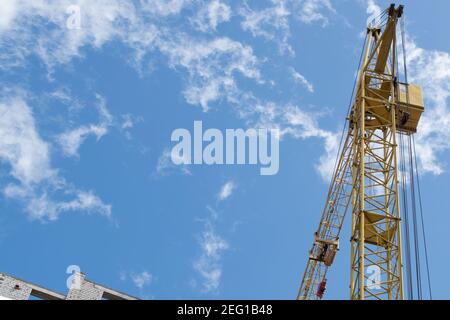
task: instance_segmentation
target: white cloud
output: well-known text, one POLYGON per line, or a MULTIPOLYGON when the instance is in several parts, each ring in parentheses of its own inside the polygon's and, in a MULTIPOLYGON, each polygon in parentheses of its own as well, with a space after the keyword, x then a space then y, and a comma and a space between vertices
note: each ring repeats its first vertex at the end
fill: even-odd
POLYGON ((143 289, 151 284, 153 279, 153 275, 146 271, 144 271, 140 273, 135 273, 131 274, 131 279, 137 288, 142 290, 143 289))
POLYGON ((232 12, 230 7, 226 4, 218 0, 213 0, 205 3, 195 18, 191 20, 195 27, 201 31, 205 32, 210 31, 216 31, 218 25, 225 22, 229 21, 231 17, 232 12))
POLYGON ((289 70, 291 74, 291 75, 295 81, 305 87, 310 93, 314 93, 314 86, 301 74, 291 67, 289 70))
POLYGON ((139 123, 144 122, 144 120, 142 117, 133 115, 131 114, 125 114, 121 116, 121 118, 120 129, 127 139, 130 140, 133 138, 131 132, 131 128, 132 130, 135 126, 135 125, 139 123))
POLYGON ((140 0, 141 5, 143 10, 151 13, 165 17, 167 16, 179 14, 184 8, 193 2, 192 0, 140 0))
POLYGON ((315 167, 325 182, 330 182, 333 175, 336 163, 337 157, 339 150, 339 133, 335 133, 326 131, 325 130, 321 136, 324 140, 325 146, 325 153, 320 157, 319 162, 315 167))
POLYGON ((78 150, 89 135, 95 135, 98 141, 107 133, 107 129, 105 127, 94 125, 90 125, 88 126, 84 126, 68 132, 62 134, 58 137, 58 141, 63 149, 66 156, 74 156, 79 157, 78 150))
POLYGON ((378 6, 374 0, 367 0, 367 13, 369 16, 367 20, 367 25, 378 22, 375 20, 378 18, 379 18, 382 12, 381 8, 378 6))
POLYGON ((203 232, 200 239, 200 244, 202 251, 201 255, 194 263, 194 269, 199 273, 203 280, 202 285, 202 292, 208 293, 217 291, 220 286, 221 279, 223 271, 220 263, 223 252, 229 249, 229 245, 222 237, 217 234, 211 221, 207 221, 203 232))
POLYGON ((34 118, 31 110, 23 99, 19 97, 12 96, 5 99, 0 102, 0 159, 11 166, 11 174, 16 180, 20 181, 25 185, 31 185, 47 179, 52 179, 57 173, 50 167, 50 147, 38 134, 34 118))
MULTIPOLYGON (((14 185, 8 185, 4 191, 5 196, 9 198, 22 200, 26 205, 26 209, 31 219, 43 221, 48 220, 53 221, 58 219, 60 214, 68 212, 76 212, 95 213, 110 218, 112 213, 112 206, 103 203, 103 201, 91 192, 87 192, 69 188, 64 192, 69 195, 74 199, 66 201, 57 201, 52 199, 48 194, 46 190, 39 192, 39 187, 30 188, 26 188, 22 186, 14 185)), ((63 187, 68 187, 64 185, 63 187)))
POLYGON ((61 202, 57 204, 56 212, 77 211, 96 212, 107 217, 111 217, 112 206, 104 204, 101 199, 96 196, 91 192, 77 191, 76 198, 70 201, 66 202, 61 202))
POLYGON ((82 110, 83 106, 82 103, 76 98, 72 96, 71 90, 69 88, 65 87, 61 87, 48 94, 48 97, 52 100, 58 101, 60 103, 68 107, 69 111, 69 112, 82 110))
POLYGON ((317 165, 316 164, 316 169, 324 180, 328 182, 333 173, 334 166, 336 161, 336 157, 338 152, 340 135, 320 128, 314 115, 304 112, 300 108, 293 106, 289 106, 285 112, 286 127, 283 133, 292 135, 293 137, 302 139, 315 138, 323 139, 325 146, 325 153, 321 156, 317 165))
POLYGON ((219 201, 223 201, 229 198, 235 190, 236 189, 236 185, 233 181, 229 181, 223 185, 218 195, 218 197, 219 201))
POLYGON ((4 94, 0 101, 0 161, 10 167, 10 175, 14 181, 8 184, 3 190, 4 195, 9 198, 17 199, 23 201, 30 218, 40 220, 56 220, 60 213, 71 211, 81 212, 80 211, 96 213, 107 216, 111 216, 111 206, 105 204, 91 192, 81 191, 71 186, 58 175, 58 171, 51 166, 50 145, 41 138, 38 132, 33 113, 20 92, 9 95, 4 94), (65 199, 60 201, 51 199, 51 195, 60 192, 65 199))
POLYGON ((289 43, 290 34, 289 19, 291 14, 287 7, 287 1, 283 0, 272 0, 273 6, 257 11, 251 9, 245 1, 244 5, 240 9, 239 13, 244 19, 241 24, 242 30, 251 32, 254 37, 259 37, 278 43, 279 48, 281 53, 287 52, 291 54, 295 54, 289 43))
POLYGON ((277 104, 273 102, 265 102, 261 101, 252 95, 244 94, 239 94, 235 97, 230 97, 230 102, 236 104, 241 118, 246 119, 248 127, 261 128, 278 129, 282 138, 288 136, 297 139, 320 139, 324 144, 325 152, 320 158, 315 167, 325 181, 329 181, 330 175, 332 173, 338 147, 338 141, 341 134, 330 131, 321 128, 317 120, 326 113, 323 112, 319 113, 310 111, 295 105, 289 104, 277 104))
POLYGON ((14 19, 16 15, 16 9, 17 11, 16 4, 16 0, 3 0, 1 5, 0 8, 0 32, 4 29, 8 28, 14 19))
POLYGON ((136 14, 135 7, 131 1, 109 0, 98 0, 94 1, 86 0, 67 0, 55 1, 37 0, 31 1, 15 0, 15 18, 10 20, 0 31, 0 44, 5 52, 0 55, 0 67, 5 68, 22 65, 30 54, 36 54, 50 69, 59 64, 66 64, 76 57, 82 57, 82 48, 89 46, 99 50, 107 42, 118 39, 138 50, 144 46, 149 48, 155 37, 155 30, 149 25, 144 27, 136 14), (77 29, 67 29, 67 21, 69 16, 66 9, 70 6, 79 6, 81 15, 81 27, 77 29))
MULTIPOLYGON (((156 174, 160 176, 167 176, 171 174, 178 173, 180 173, 184 175, 190 175, 192 174, 190 170, 189 169, 188 165, 175 165, 172 160, 172 154, 171 150, 167 148, 163 152, 161 156, 159 157, 156 168, 156 174)), ((178 160, 182 160, 184 159, 180 159, 178 160)))
POLYGON ((445 170, 445 164, 440 161, 440 155, 450 150, 450 110, 448 105, 448 101, 450 96, 450 53, 433 50, 426 50, 420 47, 412 40, 408 38, 406 47, 409 78, 410 82, 418 84, 423 87, 425 99, 425 112, 419 125, 416 142, 417 142, 417 154, 420 160, 421 166, 423 171, 435 174, 442 174, 445 170))
MULTIPOLYGON (((14 10, 8 9, 10 18, 0 31, 0 45, 3 49, 0 55, 0 68, 7 69, 13 66, 25 66, 28 57, 35 55, 45 63, 50 71, 57 65, 69 63, 73 58, 83 58, 83 49, 89 47, 99 50, 108 42, 118 41, 130 48, 133 53, 131 64, 141 69, 144 57, 156 49, 168 58, 170 68, 186 71, 188 76, 183 93, 187 103, 201 106, 204 111, 208 111, 213 103, 223 100, 233 107, 239 116, 248 122, 269 124, 273 127, 279 127, 288 133, 293 132, 298 136, 302 126, 294 127, 286 122, 282 107, 256 99, 250 91, 240 91, 238 78, 242 76, 259 84, 264 84, 260 68, 263 61, 256 56, 251 46, 226 37, 200 37, 188 35, 185 30, 186 23, 172 24, 168 22, 190 5, 198 2, 186 0, 153 0, 134 2, 130 1, 108 0, 90 1, 86 0, 49 2, 44 0, 28 1, 16 0, 14 10), (69 30, 66 26, 67 14, 66 10, 69 5, 78 5, 81 10, 81 30, 69 30)), ((326 12, 335 12, 329 1, 325 0, 291 2, 282 0, 272 0, 272 6, 258 11, 250 9, 248 5, 241 6, 243 21, 241 25, 254 35, 273 41, 281 39, 280 47, 290 51, 288 40, 290 35, 289 24, 289 16, 297 16, 305 23, 320 22, 324 25, 327 21, 326 12)), ((109 128, 101 123, 80 127, 59 137, 67 155, 77 155, 80 146, 88 136, 92 135, 100 139, 109 128)), ((210 1, 207 6, 208 10, 204 22, 214 29, 219 23, 230 20, 231 10, 228 5, 218 1, 210 1)), ((158 161, 157 170, 159 174, 172 169, 170 158, 166 151, 158 161)), ((314 88, 297 76, 297 80, 309 90, 314 88)), ((190 174, 189 170, 184 166, 181 173, 190 174)), ((325 139, 323 133, 319 136, 325 139)))
POLYGON ((246 46, 238 42, 225 37, 216 38, 210 41, 195 40, 188 36, 180 33, 175 38, 159 43, 159 50, 169 57, 169 62, 171 67, 176 68, 182 67, 189 73, 189 82, 184 92, 185 97, 190 104, 200 105, 206 113, 209 109, 209 104, 222 98, 226 98, 228 93, 234 89, 236 83, 234 74, 238 73, 247 78, 259 81, 261 77, 260 71, 257 67, 259 62, 250 46, 246 46))
POLYGON ((304 0, 297 2, 298 16, 299 20, 304 23, 309 24, 318 22, 325 26, 329 24, 329 18, 327 17, 327 13, 335 13, 336 11, 332 5, 330 0, 304 0))
POLYGON ((127 114, 122 116, 122 120, 123 120, 121 125, 121 129, 126 130, 126 129, 130 129, 134 127, 136 121, 135 120, 135 116, 134 118, 131 114, 127 114))
POLYGON ((154 275, 149 272, 144 270, 144 271, 136 273, 134 272, 128 272, 122 271, 119 273, 119 277, 121 281, 126 281, 130 280, 133 284, 134 286, 140 290, 142 290, 147 287, 151 285, 155 280, 155 279, 154 275))
POLYGON ((112 124, 112 117, 107 108, 105 99, 97 94, 97 101, 98 99, 97 107, 99 114, 100 118, 100 122, 97 124, 86 125, 64 133, 58 137, 58 141, 62 148, 66 156, 79 156, 78 151, 81 145, 82 145, 89 135, 94 135, 98 141, 104 136, 108 133, 108 129, 112 124))
MULTIPOLYGON (((183 27, 165 26, 165 19, 156 21, 145 13, 149 11, 161 15, 174 15, 192 2, 179 0, 165 1, 141 1, 139 6, 135 6, 132 1, 107 0, 89 1, 88 0, 49 2, 43 0, 29 1, 18 0, 16 17, 6 30, 0 33, 0 45, 2 49, 0 56, 0 68, 24 67, 30 56, 35 55, 45 63, 51 73, 56 65, 69 63, 75 58, 83 58, 83 48, 90 47, 99 50, 108 42, 119 41, 131 49, 133 56, 130 60, 130 64, 141 70, 146 64, 142 62, 145 56, 157 49, 169 59, 170 67, 185 69, 189 75, 184 92, 185 99, 191 104, 200 105, 206 112, 209 108, 210 104, 226 97, 228 91, 235 90, 237 73, 260 82, 261 76, 258 66, 259 62, 251 47, 234 40, 224 37, 205 40, 187 35, 183 27), (81 13, 81 29, 72 31, 66 27, 67 16, 66 10, 69 5, 79 5, 81 13), (139 12, 139 8, 146 9, 139 12)), ((214 28, 217 23, 229 19, 228 6, 214 1, 208 3, 208 22, 214 28)), ((78 136, 84 136, 89 133, 99 134, 97 128, 85 128, 74 135, 74 143, 78 136)))

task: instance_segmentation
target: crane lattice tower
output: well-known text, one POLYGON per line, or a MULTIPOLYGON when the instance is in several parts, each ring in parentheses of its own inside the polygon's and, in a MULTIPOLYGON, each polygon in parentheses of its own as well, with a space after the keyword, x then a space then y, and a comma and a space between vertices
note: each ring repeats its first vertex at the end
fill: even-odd
POLYGON ((382 26, 369 25, 353 102, 347 120, 347 131, 343 138, 338 159, 326 203, 319 226, 314 236, 314 241, 297 299, 321 299, 325 291, 327 273, 339 248, 340 234, 347 212, 351 212, 350 299, 384 299, 395 300, 404 298, 401 223, 399 203, 399 180, 397 135, 401 134, 410 135, 416 132, 424 107, 421 88, 415 85, 398 82, 397 25, 403 13, 403 6, 392 6, 384 12, 386 17, 382 26), (375 273, 377 281, 371 279, 375 273))

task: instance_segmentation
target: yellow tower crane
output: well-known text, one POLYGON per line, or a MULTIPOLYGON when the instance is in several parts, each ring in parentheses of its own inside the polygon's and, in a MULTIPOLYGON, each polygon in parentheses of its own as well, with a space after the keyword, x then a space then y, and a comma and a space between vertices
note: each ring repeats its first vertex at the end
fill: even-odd
POLYGON ((339 156, 320 223, 314 235, 314 240, 298 295, 298 300, 313 300, 322 299, 327 283, 327 273, 339 249, 340 235, 347 211, 351 208, 351 219, 350 298, 362 300, 367 299, 404 299, 401 224, 399 188, 398 151, 397 135, 411 135, 416 132, 424 107, 421 87, 399 81, 397 46, 397 27, 403 12, 403 6, 391 5, 383 14, 376 26, 369 25, 355 92, 355 97, 347 119, 348 130, 342 141, 339 156))

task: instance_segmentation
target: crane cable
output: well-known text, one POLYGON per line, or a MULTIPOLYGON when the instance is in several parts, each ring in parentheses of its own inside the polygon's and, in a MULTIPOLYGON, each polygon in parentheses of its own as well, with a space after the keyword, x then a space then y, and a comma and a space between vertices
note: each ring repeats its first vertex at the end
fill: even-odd
POLYGON ((412 137, 413 141, 414 163, 415 167, 417 184, 419 199, 419 203, 421 222, 422 236, 423 238, 425 255, 428 285, 429 295, 431 301, 432 299, 432 291, 430 271, 429 265, 428 250, 426 238, 425 226, 423 214, 423 207, 421 193, 420 182, 418 170, 418 165, 416 149, 415 138, 414 136, 412 137))
POLYGON ((418 299, 422 300, 423 296, 422 295, 422 282, 421 271, 420 254, 420 250, 418 230, 416 198, 414 174, 413 158, 412 147, 412 138, 409 134, 408 146, 409 162, 409 169, 410 179, 411 189, 410 187, 412 206, 412 216, 414 240, 415 265, 416 274, 417 290, 418 299))
MULTIPOLYGON (((423 243, 424 248, 429 295, 430 299, 432 299, 431 281, 426 236, 424 219, 423 214, 423 208, 420 185, 415 139, 413 135, 409 133, 408 147, 407 151, 409 156, 409 169, 410 189, 412 205, 412 222, 414 242, 415 267, 416 279, 416 287, 419 301, 423 299, 422 285, 420 243, 418 227, 417 203, 416 192, 416 184, 418 193, 417 193, 419 205, 423 243)), ((406 239, 406 251, 408 262, 408 287, 411 291, 409 292, 411 300, 415 297, 412 288, 411 257, 409 232, 408 209, 405 202, 405 231, 407 231, 406 239)), ((407 68, 405 27, 404 24, 405 18, 401 18, 401 29, 403 56, 404 72, 406 87, 406 94, 407 102, 409 105, 409 89, 407 68)), ((406 170, 402 174, 403 177, 402 184, 404 200, 407 202, 406 187, 406 170)), ((406 168, 406 160, 404 157, 405 153, 403 149, 402 164, 404 171, 406 168)), ((402 136, 401 138, 401 149, 405 148, 402 136)))
MULTIPOLYGON (((411 244, 410 230, 408 203, 407 185, 406 164, 404 134, 399 131, 398 136, 400 141, 399 144, 399 163, 400 169, 399 176, 401 188, 400 194, 402 203, 402 218, 404 221, 403 225, 404 243, 405 259, 404 263, 406 271, 406 288, 407 296, 408 300, 413 300, 414 298, 411 256, 411 244)), ((395 61, 398 73, 400 71, 398 58, 395 61)), ((406 65, 405 63, 404 68, 405 75, 407 74, 406 65)), ((408 98, 408 94, 406 94, 407 100, 408 98)))
POLYGON ((401 193, 403 205, 403 217, 404 221, 403 225, 404 229, 404 237, 405 259, 405 265, 407 276, 407 291, 408 299, 410 300, 414 299, 413 284, 412 278, 411 261, 411 251, 410 240, 409 225, 408 202, 408 196, 406 190, 407 190, 406 173, 405 152, 405 148, 404 143, 403 134, 399 134, 400 142, 400 166, 401 188, 401 193))
MULTIPOLYGON (((404 243, 405 249, 407 278, 408 298, 410 300, 414 300, 414 287, 413 279, 412 258, 410 225, 410 216, 409 212, 407 171, 406 156, 407 149, 404 139, 404 133, 400 133, 400 143, 401 153, 400 153, 402 185, 403 213, 404 223, 405 245, 404 243)), ((403 24, 401 24, 401 31, 403 55, 403 62, 404 82, 406 86, 406 90, 405 94, 407 106, 409 105, 409 96, 408 75, 407 71, 405 41, 403 24)), ((415 286, 420 281, 417 276, 415 286)), ((417 255, 415 257, 416 266, 417 268, 417 255)), ((414 247, 414 253, 416 253, 417 247, 414 247)), ((414 206, 415 202, 412 202, 412 206, 414 206)), ((398 67, 397 65, 397 70, 401 70, 398 67)), ((397 64, 398 66, 398 59, 397 64)))

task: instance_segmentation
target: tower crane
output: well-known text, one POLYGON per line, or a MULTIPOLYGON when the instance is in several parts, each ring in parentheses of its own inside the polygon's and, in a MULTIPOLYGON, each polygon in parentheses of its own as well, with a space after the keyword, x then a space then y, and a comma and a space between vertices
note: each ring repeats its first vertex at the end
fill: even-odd
MULTIPOLYGON (((401 228, 403 223, 400 207, 401 197, 399 190, 400 179, 399 161, 400 153, 398 141, 399 137, 411 137, 417 130, 424 107, 422 91, 419 86, 407 83, 406 58, 405 59, 405 71, 399 71, 398 64, 397 30, 405 7, 392 4, 373 25, 372 22, 368 27, 352 104, 350 106, 339 153, 326 202, 318 228, 314 235, 314 240, 298 294, 298 300, 318 300, 323 298, 327 284, 327 274, 339 250, 342 228, 348 211, 351 215, 350 234, 351 249, 350 266, 350 299, 355 300, 373 299, 386 300, 400 300, 405 298, 401 228), (405 82, 400 82, 400 72, 404 75, 405 82)), ((404 29, 402 43, 404 48, 404 29)))

